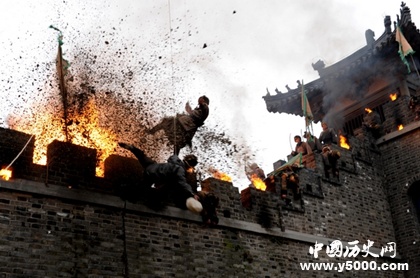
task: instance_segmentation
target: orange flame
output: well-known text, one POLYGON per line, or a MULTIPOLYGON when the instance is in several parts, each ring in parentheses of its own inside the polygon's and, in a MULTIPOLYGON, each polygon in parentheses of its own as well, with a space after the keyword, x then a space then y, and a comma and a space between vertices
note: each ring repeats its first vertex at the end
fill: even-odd
POLYGON ((258 177, 258 174, 252 174, 251 179, 251 180, 253 184, 256 188, 257 189, 262 190, 260 191, 265 191, 267 187, 265 183, 258 177))
POLYGON ((402 124, 398 125, 398 130, 402 130, 404 128, 402 124))
MULTIPOLYGON (((116 136, 111 132, 100 127, 99 118, 99 113, 93 101, 90 101, 81 112, 69 119, 70 125, 67 126, 67 130, 73 144, 98 150, 97 158, 96 176, 104 177, 104 162, 107 157, 113 153, 117 143, 116 136)), ((47 159, 46 153, 47 147, 53 140, 66 141, 65 134, 63 130, 63 120, 61 116, 47 113, 33 113, 31 119, 13 119, 10 125, 12 129, 35 135, 36 139, 34 145, 34 150, 33 163, 42 165, 46 165, 47 159)))
POLYGON ((345 136, 341 135, 340 136, 340 145, 341 147, 346 149, 350 149, 350 147, 345 136))
POLYGON ((7 180, 5 181, 9 180, 12 175, 12 171, 4 169, 1 169, 0 172, 0 177, 5 180, 7 180))
POLYGON ((390 97, 392 101, 395 101, 397 98, 397 93, 393 94, 390 94, 390 97))
POLYGON ((232 178, 226 174, 224 173, 222 173, 216 170, 213 174, 214 178, 225 181, 232 182, 232 178))
POLYGON ((365 108, 365 110, 366 112, 371 113, 373 111, 371 109, 367 108, 365 108))

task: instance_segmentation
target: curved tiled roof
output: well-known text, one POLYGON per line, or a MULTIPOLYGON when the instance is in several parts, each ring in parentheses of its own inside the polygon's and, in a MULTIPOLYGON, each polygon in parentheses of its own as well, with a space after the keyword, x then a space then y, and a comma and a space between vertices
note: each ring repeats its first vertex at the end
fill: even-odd
MULTIPOLYGON (((400 58, 398 54, 398 44, 395 40, 395 22, 394 25, 394 31, 391 32, 391 22, 388 16, 385 20, 385 32, 376 40, 372 41, 371 45, 367 45, 340 61, 326 68, 318 67, 319 78, 305 85, 305 89, 314 117, 315 122, 320 121, 325 113, 322 109, 324 96, 328 95, 334 88, 339 83, 344 95, 346 82, 359 89, 366 85, 361 83, 361 78, 368 78, 374 74, 391 74, 395 75, 406 74, 404 63, 396 63, 394 69, 391 73, 381 72, 381 68, 386 61, 398 61, 400 58)), ((301 87, 300 83, 296 89, 290 89, 287 93, 283 93, 276 91, 277 94, 272 95, 267 91, 267 95, 262 97, 264 98, 268 112, 293 114, 302 116, 301 101, 301 87)), ((399 24, 406 38, 410 43, 413 49, 420 51, 420 34, 412 21, 409 8, 403 3, 401 10, 401 19, 398 19, 399 24)))

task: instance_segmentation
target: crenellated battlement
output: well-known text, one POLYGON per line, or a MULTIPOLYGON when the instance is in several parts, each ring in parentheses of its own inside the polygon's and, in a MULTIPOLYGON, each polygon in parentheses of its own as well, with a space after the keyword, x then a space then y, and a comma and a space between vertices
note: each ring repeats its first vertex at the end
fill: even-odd
MULTIPOLYGON (((104 178, 95 176, 96 150, 56 141, 50 144, 47 151, 47 165, 37 165, 32 163, 34 143, 33 139, 13 165, 13 175, 10 181, 1 181, 2 225, 7 225, 10 235, 17 238, 21 225, 32 234, 42 233, 41 240, 49 238, 59 246, 66 243, 71 252, 55 252, 62 259, 82 251, 101 258, 103 252, 113 253, 115 266, 112 271, 100 266, 96 275, 121 276, 126 266, 139 273, 155 275, 160 271, 149 269, 148 264, 160 265, 159 255, 171 260, 165 253, 169 251, 172 256, 177 256, 176 249, 189 250, 188 256, 192 262, 204 251, 208 260, 219 262, 214 265, 200 265, 210 271, 216 271, 220 266, 239 277, 246 277, 246 274, 232 268, 232 264, 241 265, 256 275, 261 272, 270 277, 275 277, 280 269, 287 269, 275 264, 288 261, 290 275, 298 273, 298 261, 312 261, 313 257, 307 250, 317 242, 322 242, 326 245, 337 239, 344 243, 359 240, 361 250, 368 240, 375 242, 373 249, 379 255, 381 246, 396 240, 392 220, 380 163, 381 152, 370 145, 366 140, 349 137, 350 151, 337 146, 332 147, 342 153, 339 162, 340 178, 326 177, 321 154, 315 153, 308 160, 311 167, 295 169, 299 176, 302 199, 294 200, 292 190, 288 192, 291 203, 286 203, 280 196, 281 181, 277 175, 269 192, 248 187, 240 192, 232 183, 210 178, 200 181, 202 189, 217 194, 220 199, 218 210, 219 225, 210 228, 202 222, 201 218, 184 209, 177 208, 170 200, 165 208, 156 211, 141 201, 136 203, 124 202, 115 191, 116 185, 136 182, 141 176, 141 166, 136 159, 112 155, 105 160, 104 178), (58 243, 65 233, 67 239, 78 237, 78 243, 72 240, 58 243), (254 241, 258 241, 263 248, 255 247, 254 241), (129 260, 120 260, 123 253, 129 260), (91 240, 98 243, 91 245, 91 240)), ((12 161, 32 135, 1 128, 0 133, 0 163, 3 168, 12 161)), ((388 256, 368 259, 383 262, 394 261, 388 256)), ((181 268, 171 263, 174 272, 181 273, 181 268)), ((195 269, 194 264, 186 263, 188 270, 195 269)), ((329 260, 324 251, 322 258, 329 260)), ((40 244, 39 253, 44 252, 40 244)), ((382 277, 379 271, 376 277, 382 277)), ((15 255, 8 253, 6 257, 15 255)))

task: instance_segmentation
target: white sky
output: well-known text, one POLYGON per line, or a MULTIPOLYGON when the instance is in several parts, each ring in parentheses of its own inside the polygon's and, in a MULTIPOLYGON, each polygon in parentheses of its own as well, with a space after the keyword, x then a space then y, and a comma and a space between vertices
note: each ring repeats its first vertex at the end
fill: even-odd
MULTIPOLYGON (((7 118, 12 113, 24 113, 33 101, 43 98, 40 88, 54 71, 57 33, 47 27, 52 24, 64 33, 64 51, 68 57, 76 55, 78 47, 87 46, 105 60, 115 54, 115 50, 128 46, 126 61, 121 64, 110 64, 109 68, 117 73, 122 69, 134 67, 136 59, 155 67, 154 79, 136 70, 139 82, 151 90, 159 91, 163 96, 175 92, 174 101, 165 101, 155 106, 159 113, 167 115, 182 111, 187 99, 194 105, 199 95, 206 94, 210 99, 210 115, 205 125, 226 134, 238 144, 244 143, 254 156, 247 159, 259 164, 267 173, 273 170, 273 162, 285 158, 290 152, 289 135, 301 134, 304 127, 303 119, 295 116, 269 113, 262 98, 266 93, 266 87, 273 95, 275 88, 286 93, 285 84, 296 89, 298 79, 308 83, 318 77, 311 65, 321 58, 328 66, 351 54, 365 45, 365 30, 372 29, 377 39, 384 31, 384 17, 389 14, 393 23, 399 13, 401 1, 392 0, 281 0, 224 0, 204 1, 200 0, 130 1, 111 0, 95 1, 14 0, 3 3, 0 13, 0 52, 1 56, 0 73, 0 126, 7 127, 7 118), (105 50, 105 41, 110 42, 105 50), (170 26, 174 32, 169 33, 170 26)), ((411 0, 406 2, 411 11, 413 22, 420 24, 420 2, 411 0)), ((230 172, 220 167, 234 178, 234 186, 241 188, 247 185, 242 170, 230 172)), ((119 84, 105 84, 118 91, 119 84)), ((319 135, 321 128, 316 126, 314 135, 319 135)))

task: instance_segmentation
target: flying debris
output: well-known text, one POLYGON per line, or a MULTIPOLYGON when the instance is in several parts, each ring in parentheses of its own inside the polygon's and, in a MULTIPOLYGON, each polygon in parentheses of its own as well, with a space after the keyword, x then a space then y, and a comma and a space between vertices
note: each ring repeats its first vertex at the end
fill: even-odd
MULTIPOLYGON (((0 125, 36 135, 33 160, 37 164, 46 164, 47 147, 51 140, 67 141, 63 130, 68 129, 68 142, 98 150, 97 176, 101 176, 103 172, 103 161, 111 154, 126 156, 132 155, 116 147, 116 143, 123 140, 144 149, 149 156, 158 161, 164 161, 173 151, 173 147, 167 138, 161 134, 151 135, 144 132, 155 125, 163 118, 184 106, 184 99, 197 97, 196 92, 190 92, 191 80, 185 76, 198 76, 199 70, 187 66, 198 61, 211 61, 215 58, 205 51, 196 54, 192 60, 174 59, 173 63, 168 63, 169 59, 163 51, 171 38, 166 37, 167 30, 163 30, 150 41, 147 33, 138 34, 136 38, 126 37, 124 32, 114 32, 124 26, 125 20, 118 26, 99 26, 86 32, 80 32, 76 21, 74 25, 66 25, 66 40, 62 50, 73 64, 63 79, 67 92, 67 120, 63 120, 63 104, 61 100, 60 84, 57 71, 56 59, 50 55, 57 52, 56 43, 49 45, 41 43, 31 45, 31 52, 40 53, 39 49, 48 54, 29 61, 24 58, 29 56, 13 42, 13 47, 8 46, 13 53, 10 57, 16 66, 11 71, 10 76, 23 76, 4 80, 4 92, 17 92, 7 100, 10 104, 7 120, 0 117, 0 125), (147 47, 143 47, 142 42, 147 42, 147 47), (20 73, 20 69, 27 69, 24 73, 20 73), (24 84, 29 84, 27 89, 24 84)), ((197 171, 201 180, 213 174, 206 169, 210 165, 217 167, 220 171, 230 173, 235 181, 243 175, 242 167, 236 166, 241 164, 243 156, 249 151, 249 147, 222 133, 226 126, 204 125, 194 137, 192 149, 188 148, 182 151, 181 155, 191 151, 200 158, 202 165, 197 171)), ((195 34, 198 30, 188 30, 183 36, 172 38, 177 41, 185 36, 195 34)), ((201 41, 202 48, 207 48, 208 44, 201 41)), ((219 121, 216 114, 212 114, 214 121, 219 121)), ((181 31, 181 27, 174 29, 173 33, 181 31)), ((199 47, 200 39, 197 46, 196 42, 190 47, 199 47)))

